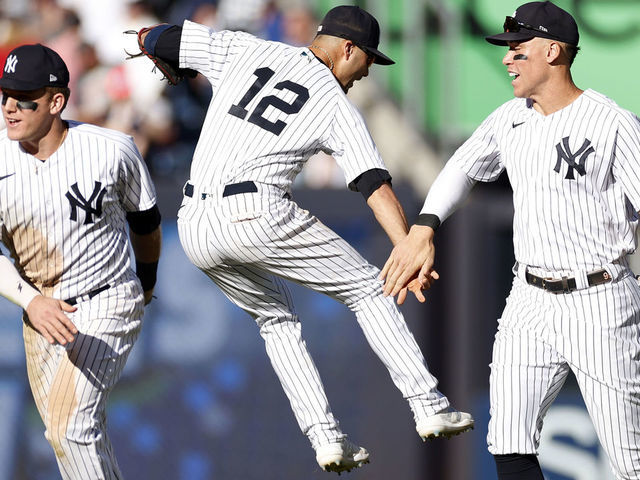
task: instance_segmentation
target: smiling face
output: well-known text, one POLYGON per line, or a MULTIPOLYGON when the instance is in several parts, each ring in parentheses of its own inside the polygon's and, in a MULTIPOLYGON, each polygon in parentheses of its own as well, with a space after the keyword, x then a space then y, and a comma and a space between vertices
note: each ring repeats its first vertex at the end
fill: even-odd
POLYGON ((507 68, 507 72, 512 78, 512 85, 514 89, 514 96, 521 98, 534 98, 542 93, 549 82, 550 74, 550 45, 552 42, 546 39, 535 37, 529 40, 521 42, 508 42, 509 50, 503 59, 503 63, 507 68))
POLYGON ((8 137, 12 140, 29 143, 38 141, 47 134, 53 120, 53 116, 51 111, 52 105, 52 98, 43 87, 42 89, 31 91, 19 91, 6 89, 2 89, 2 111, 7 130, 8 137))

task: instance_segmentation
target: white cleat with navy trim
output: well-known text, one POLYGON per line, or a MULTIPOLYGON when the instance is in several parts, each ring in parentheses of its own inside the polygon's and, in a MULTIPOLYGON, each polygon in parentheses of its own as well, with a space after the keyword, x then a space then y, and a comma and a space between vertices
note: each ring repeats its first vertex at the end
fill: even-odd
POLYGON ((416 429, 423 441, 439 437, 449 438, 452 436, 465 432, 474 428, 474 421, 471 415, 467 413, 458 411, 450 407, 447 410, 421 420, 416 424, 416 429))
POLYGON ((369 462, 369 453, 365 448, 357 446, 345 439, 337 442, 318 447, 316 451, 316 459, 320 467, 325 471, 333 471, 339 474, 344 471, 350 472, 351 469, 360 467, 369 462))

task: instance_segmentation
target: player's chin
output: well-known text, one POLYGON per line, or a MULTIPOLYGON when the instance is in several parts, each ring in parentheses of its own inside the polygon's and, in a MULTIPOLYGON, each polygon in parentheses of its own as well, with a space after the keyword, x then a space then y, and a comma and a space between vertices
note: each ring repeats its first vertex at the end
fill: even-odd
POLYGON ((528 98, 529 96, 527 92, 522 88, 516 85, 513 86, 514 93, 514 97, 519 98, 528 98))
POLYGON ((19 123, 6 123, 7 136, 10 140, 17 141, 22 141, 25 135, 21 128, 19 123))
POLYGON ((23 136, 18 133, 18 132, 7 129, 7 136, 10 140, 15 141, 21 141, 23 140, 23 136))

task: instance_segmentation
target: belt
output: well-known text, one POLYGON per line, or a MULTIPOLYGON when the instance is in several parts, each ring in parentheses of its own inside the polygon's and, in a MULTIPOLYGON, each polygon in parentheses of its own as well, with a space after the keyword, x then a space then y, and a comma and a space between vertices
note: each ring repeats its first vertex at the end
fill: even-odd
MULTIPOLYGON (((259 191, 256 185, 253 181, 243 181, 243 182, 228 184, 224 186, 222 197, 226 197, 244 193, 254 193, 259 191)), ((184 195, 190 198, 194 196, 195 188, 192 184, 187 182, 184 188, 184 195)), ((214 195, 210 193, 201 193, 201 199, 203 200, 214 195)), ((284 198, 290 199, 291 197, 289 193, 285 193, 284 198)))
MULTIPOLYGON (((525 276, 527 283, 534 286, 556 294, 561 293, 567 293, 576 290, 576 280, 572 277, 563 277, 560 279, 545 278, 534 275, 526 271, 525 276)), ((587 274, 587 281, 589 286, 594 286, 610 282, 612 278, 608 271, 604 269, 598 269, 587 274)))
POLYGON ((89 293, 85 295, 81 295, 64 300, 67 303, 71 305, 75 305, 80 301, 81 301, 83 297, 87 296, 89 298, 87 299, 92 299, 100 293, 110 288, 110 284, 107 284, 103 286, 93 290, 89 292, 89 293))
MULTIPOLYGON (((222 195, 224 197, 235 195, 243 193, 253 193, 258 191, 256 184, 252 181, 243 181, 245 182, 236 183, 225 185, 222 195)), ((191 183, 186 183, 184 190, 184 195, 188 197, 193 197, 194 193, 194 187, 191 183)), ((213 195, 208 193, 202 193, 201 196, 202 200, 206 199, 207 197, 213 195)))

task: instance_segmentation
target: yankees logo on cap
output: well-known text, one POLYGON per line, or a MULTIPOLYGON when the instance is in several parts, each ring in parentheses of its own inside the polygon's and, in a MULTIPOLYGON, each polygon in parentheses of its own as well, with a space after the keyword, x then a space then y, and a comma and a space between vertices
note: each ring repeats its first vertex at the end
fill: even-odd
POLYGON ((40 44, 19 46, 10 52, 5 62, 2 79, 0 77, 0 88, 22 91, 36 90, 45 87, 68 87, 69 79, 69 72, 65 63, 59 55, 53 50, 40 44))
POLYGON ((317 34, 334 36, 350 40, 358 47, 375 57, 374 63, 384 65, 390 65, 396 63, 378 50, 378 46, 380 38, 380 27, 375 17, 359 7, 355 6, 339 6, 328 11, 318 28, 317 34))
POLYGON ((15 73, 15 69, 18 58, 14 55, 9 55, 7 59, 4 71, 10 73, 15 73))

